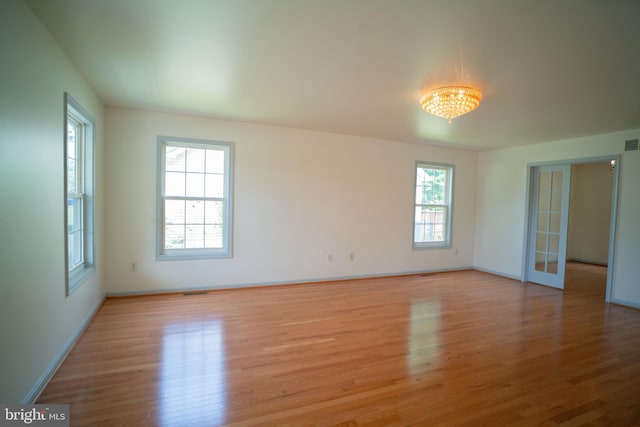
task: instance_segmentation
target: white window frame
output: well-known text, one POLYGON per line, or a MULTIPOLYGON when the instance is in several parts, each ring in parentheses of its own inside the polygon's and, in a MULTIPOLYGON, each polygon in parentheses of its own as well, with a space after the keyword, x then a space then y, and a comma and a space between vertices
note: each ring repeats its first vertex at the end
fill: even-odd
POLYGON ((64 183, 64 217, 65 237, 64 241, 65 251, 65 278, 66 296, 70 295, 95 272, 94 245, 94 168, 95 120, 86 110, 67 93, 64 93, 64 183), (69 167, 70 159, 69 154, 68 127, 70 123, 74 124, 79 131, 75 141, 75 157, 70 160, 75 160, 75 191, 69 187, 69 167), (79 216, 78 228, 69 233, 69 199, 74 200, 74 217, 79 216), (73 248, 79 259, 78 262, 71 260, 69 251, 73 248), (79 238, 72 237, 79 234, 79 238))
POLYGON ((453 199, 453 187, 455 166, 451 164, 445 164, 421 161, 417 161, 414 170, 414 183, 412 195, 414 203, 414 208, 412 212, 413 220, 412 240, 414 249, 450 248, 451 246, 453 199), (446 171, 446 181, 444 185, 445 196, 444 203, 419 203, 417 199, 418 175, 419 169, 433 169, 446 171), (416 239, 416 230, 419 223, 416 219, 416 211, 420 206, 440 208, 444 209, 444 235, 443 240, 420 240, 416 239))
POLYGON ((156 256, 158 260, 196 259, 211 258, 223 258, 232 256, 232 191, 233 169, 233 152, 234 144, 230 142, 215 141, 173 137, 158 136, 158 167, 157 222, 156 243, 157 251, 156 256), (224 174, 223 195, 219 197, 205 197, 169 196, 165 195, 166 163, 166 153, 167 147, 180 147, 213 150, 218 150, 224 153, 224 174), (223 203, 222 216, 222 248, 165 248, 165 200, 176 200, 217 201, 223 203))

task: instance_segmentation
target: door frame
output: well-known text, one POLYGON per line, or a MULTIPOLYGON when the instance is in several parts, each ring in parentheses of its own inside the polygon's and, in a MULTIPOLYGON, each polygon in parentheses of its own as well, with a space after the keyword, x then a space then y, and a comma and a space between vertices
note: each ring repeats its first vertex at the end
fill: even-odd
MULTIPOLYGON (((546 166, 570 165, 608 162, 615 159, 615 167, 613 173, 613 177, 611 211, 609 233, 609 240, 607 274, 605 300, 608 304, 612 299, 613 275, 615 256, 615 250, 616 232, 618 220, 618 203, 619 181, 620 171, 622 166, 621 161, 622 156, 619 154, 612 154, 612 155, 583 158, 527 163, 527 169, 526 191, 525 206, 525 214, 522 257, 521 282, 528 282, 528 269, 530 244, 531 212, 533 204, 533 197, 535 197, 533 185, 533 173, 537 167, 546 166)), ((566 257, 566 246, 565 248, 565 259, 566 257)))

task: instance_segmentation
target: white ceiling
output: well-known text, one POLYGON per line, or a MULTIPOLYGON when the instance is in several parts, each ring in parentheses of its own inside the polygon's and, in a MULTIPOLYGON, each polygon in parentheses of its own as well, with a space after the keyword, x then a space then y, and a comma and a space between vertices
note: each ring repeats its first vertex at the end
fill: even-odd
POLYGON ((434 143, 478 150, 505 147, 636 128, 640 128, 640 0, 182 0, 26 0, 30 6, 107 105, 159 110, 410 142, 434 143), (423 112, 418 103, 421 90, 448 83, 465 83, 481 87, 485 96, 478 110, 453 120, 452 124, 423 112))

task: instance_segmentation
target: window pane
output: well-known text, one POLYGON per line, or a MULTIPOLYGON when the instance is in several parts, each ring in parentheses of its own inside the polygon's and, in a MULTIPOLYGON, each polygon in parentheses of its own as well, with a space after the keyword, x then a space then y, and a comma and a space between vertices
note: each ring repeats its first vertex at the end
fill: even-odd
POLYGON ((84 234, 82 224, 82 214, 83 210, 81 197, 67 198, 67 228, 68 264, 68 268, 72 269, 84 262, 83 247, 84 234))
POLYGON ((414 240, 417 242, 440 242, 445 241, 446 221, 446 208, 442 207, 437 207, 417 206, 415 210, 415 223, 414 240))
POLYGON ((177 171, 184 172, 185 170, 186 149, 183 147, 177 147, 167 146, 165 150, 165 160, 166 164, 165 169, 167 171, 177 171))
POLYGON ((83 247, 82 242, 82 231, 76 231, 68 235, 68 267, 70 270, 82 264, 82 251, 83 247))
POLYGON ((67 192, 75 193, 79 192, 76 184, 77 182, 76 175, 77 177, 76 166, 76 160, 72 158, 67 158, 67 192))
POLYGON ((216 174, 205 174, 205 197, 224 197, 224 175, 216 174))
POLYGON ((205 219, 204 224, 223 224, 223 202, 219 201, 206 201, 205 204, 205 219))
POLYGON ((205 172, 205 151, 207 150, 201 149, 191 148, 187 148, 186 172, 205 172))
POLYGON ((204 248, 204 225, 187 225, 186 230, 185 248, 195 249, 204 248))
POLYGON ((76 158, 76 142, 77 128, 74 122, 69 121, 67 127, 67 156, 71 158, 76 158))
POLYGON ((69 233, 82 230, 82 218, 83 209, 82 202, 82 197, 77 196, 72 198, 70 196, 67 200, 67 228, 69 233))
POLYGON ((164 245, 166 249, 175 249, 184 248, 185 240, 185 229, 183 225, 165 225, 165 243, 164 245))
POLYGON ((427 168, 418 168, 416 195, 416 203, 421 204, 445 204, 447 199, 447 171, 443 169, 427 168))
POLYGON ((205 225, 205 233, 206 231, 205 240, 205 244, 207 248, 222 248, 223 246, 222 229, 222 225, 205 225))
POLYGON ((429 185, 426 173, 424 168, 417 168, 416 188, 416 192, 415 203, 418 204, 422 204, 427 203, 425 196, 425 192, 429 185))
POLYGON ((221 150, 207 150, 206 155, 206 172, 209 173, 220 174, 224 174, 224 159, 225 153, 221 150))
POLYGON ((185 174, 181 172, 167 172, 165 175, 165 196, 185 196, 185 174))
POLYGON ((67 203, 67 234, 68 234, 74 231, 74 226, 73 228, 75 218, 73 214, 73 200, 68 198, 67 203))
POLYGON ((165 200, 165 225, 180 224, 185 224, 185 200, 165 200))
POLYGON ((205 193, 205 174, 199 173, 186 173, 186 193, 187 197, 204 197, 205 193))
POLYGON ((198 201, 190 200, 186 202, 186 224, 204 224, 204 209, 205 205, 203 201, 198 201))

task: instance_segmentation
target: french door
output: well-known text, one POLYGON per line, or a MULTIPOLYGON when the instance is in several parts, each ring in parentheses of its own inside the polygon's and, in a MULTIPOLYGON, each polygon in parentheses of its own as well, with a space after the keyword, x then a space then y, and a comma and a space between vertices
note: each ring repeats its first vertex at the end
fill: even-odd
POLYGON ((553 287, 563 289, 564 285, 570 186, 570 164, 534 167, 532 171, 532 197, 530 203, 530 217, 527 277, 528 281, 553 287))

